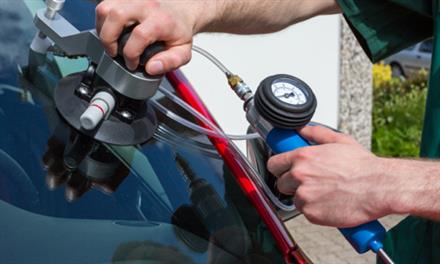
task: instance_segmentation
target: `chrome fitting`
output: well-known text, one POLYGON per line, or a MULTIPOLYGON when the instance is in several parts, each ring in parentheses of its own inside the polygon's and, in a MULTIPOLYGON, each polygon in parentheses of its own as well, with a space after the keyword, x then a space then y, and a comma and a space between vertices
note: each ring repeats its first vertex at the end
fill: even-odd
POLYGON ((230 86, 239 97, 241 100, 246 101, 252 96, 252 91, 250 87, 237 75, 232 75, 228 77, 228 82, 230 86))
POLYGON ((65 1, 66 0, 46 0, 46 4, 47 8, 45 14, 46 18, 51 19, 51 20, 55 17, 56 13, 62 9, 64 5, 65 1))

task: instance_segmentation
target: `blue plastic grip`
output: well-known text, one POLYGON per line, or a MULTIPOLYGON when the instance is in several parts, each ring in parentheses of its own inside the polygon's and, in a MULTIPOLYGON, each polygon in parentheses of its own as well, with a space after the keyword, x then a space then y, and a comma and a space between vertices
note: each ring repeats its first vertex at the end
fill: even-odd
POLYGON ((386 232, 383 226, 376 220, 354 227, 350 228, 343 228, 339 229, 340 231, 355 249, 357 252, 361 254, 366 252, 370 249, 377 253, 378 250, 383 247, 381 242, 384 238, 386 232))
POLYGON ((283 129, 277 128, 273 128, 268 134, 266 138, 266 142, 274 153, 278 154, 290 151, 302 147, 309 146, 311 145, 294 130, 283 129))
MULTIPOLYGON (((384 238, 386 232, 383 226, 376 220, 351 228, 344 228, 338 229, 355 249, 360 254, 367 252, 370 249, 377 253, 378 250, 383 247, 381 242, 384 238)), ((278 154, 293 150, 301 147, 310 146, 309 142, 300 136, 297 131, 277 128, 275 128, 270 131, 266 137, 266 141, 267 143, 274 153, 278 154)))

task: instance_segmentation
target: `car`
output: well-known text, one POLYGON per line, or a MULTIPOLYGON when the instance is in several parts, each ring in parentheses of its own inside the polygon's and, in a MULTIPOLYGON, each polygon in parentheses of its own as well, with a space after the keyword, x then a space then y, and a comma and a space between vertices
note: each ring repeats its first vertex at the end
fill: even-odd
MULTIPOLYGON (((248 147, 255 162, 253 166, 231 141, 198 133, 157 112, 158 126, 153 138, 142 144, 129 146, 118 146, 98 142, 70 127, 58 113, 53 100, 54 90, 61 78, 73 73, 86 70, 89 62, 82 58, 65 58, 53 53, 43 56, 29 50, 30 43, 37 32, 32 20, 36 10, 45 7, 43 0, 0 0, 0 245, 1 263, 246 263, 310 263, 282 222, 296 213, 280 210, 272 201, 262 184, 271 184, 273 180, 262 165, 267 159, 268 150, 261 141, 253 143, 248 147)), ((215 121, 185 76, 178 70, 167 74, 161 85, 185 101, 209 119, 215 121)), ((77 0, 66 2, 61 14, 80 30, 94 28, 94 1, 77 0)), ((158 92, 151 100, 156 100, 179 115, 193 122, 198 121, 158 92)), ((290 200, 276 194, 285 201, 290 200)))
POLYGON ((390 65, 392 70, 392 77, 400 77, 407 78, 421 70, 424 69, 429 71, 430 69, 431 60, 433 48, 433 39, 428 39, 408 48, 405 49, 389 57, 384 60, 385 63, 390 65))

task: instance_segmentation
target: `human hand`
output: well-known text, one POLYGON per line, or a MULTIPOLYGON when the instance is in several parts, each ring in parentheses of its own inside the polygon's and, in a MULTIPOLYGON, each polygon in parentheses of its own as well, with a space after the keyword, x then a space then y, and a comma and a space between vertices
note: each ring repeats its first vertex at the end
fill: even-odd
POLYGON ((144 0, 105 0, 96 7, 96 29, 108 54, 113 57, 117 55, 117 42, 123 29, 134 24, 138 24, 133 30, 131 36, 124 47, 123 52, 126 65, 130 70, 136 69, 139 63, 139 57, 143 52, 147 46, 157 41, 164 41, 166 46, 166 50, 153 56, 146 65, 145 69, 149 74, 154 75, 161 74, 177 68, 187 63, 191 57, 192 37, 196 33, 201 20, 199 17, 207 18, 209 12, 203 9, 203 3, 211 1, 190 1, 144 0), (202 10, 204 15, 200 16, 202 10))
POLYGON ((351 137, 321 126, 306 126, 299 131, 302 136, 311 142, 315 142, 319 145, 305 147, 272 157, 268 162, 268 170, 278 178, 277 185, 281 193, 294 194, 294 203, 310 222, 317 224, 340 227, 352 227, 378 218, 388 214, 384 197, 386 193, 384 186, 390 186, 380 174, 383 167, 382 160, 365 149, 351 137))

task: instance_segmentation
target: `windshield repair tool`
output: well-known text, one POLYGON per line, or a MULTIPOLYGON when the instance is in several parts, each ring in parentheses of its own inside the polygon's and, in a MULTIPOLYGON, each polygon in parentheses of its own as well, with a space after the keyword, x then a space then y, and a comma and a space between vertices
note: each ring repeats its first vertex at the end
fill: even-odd
POLYGON ((137 70, 131 71, 126 68, 122 54, 123 49, 129 37, 134 25, 124 30, 118 42, 118 56, 114 59, 107 54, 97 34, 96 30, 80 31, 71 24, 57 12, 62 8, 64 0, 46 0, 47 8, 36 12, 34 22, 39 31, 32 42, 31 49, 36 52, 43 53, 50 51, 57 55, 68 57, 87 57, 91 63, 86 71, 72 74, 60 80, 54 94, 55 104, 62 117, 73 127, 82 133, 104 143, 120 145, 131 145, 143 143, 153 136, 157 126, 156 116, 148 101, 156 92, 164 76, 152 76, 145 73, 144 66, 151 57, 165 49, 164 42, 156 42, 149 46, 140 57, 140 64, 137 70))
MULTIPOLYGON (((234 84, 240 83, 242 87, 247 87, 239 77, 235 77, 239 81, 232 82, 231 86, 241 99, 245 101, 244 106, 247 119, 254 128, 266 142, 274 153, 278 154, 311 145, 310 143, 299 135, 296 130, 308 124, 311 120, 317 105, 317 101, 310 87, 303 81, 293 76, 281 74, 268 77, 261 82, 253 98, 250 89, 242 90, 238 90, 239 86, 234 84)), ((384 251, 382 243, 386 232, 383 226, 377 220, 354 227, 348 228, 340 228, 339 230, 355 249, 359 253, 364 253, 371 250, 379 255, 385 263, 391 264, 393 262, 384 251)))
MULTIPOLYGON (((195 46, 193 50, 203 55, 218 67, 225 75, 231 88, 244 103, 244 109, 246 112, 246 117, 250 124, 263 139, 275 154, 283 153, 311 145, 312 144, 299 135, 296 130, 306 125, 311 121, 317 105, 317 100, 311 88, 304 82, 298 78, 284 74, 279 74, 268 77, 261 82, 254 96, 251 89, 239 76, 234 74, 229 70, 215 57, 199 47, 195 46)), ((376 220, 354 227, 339 229, 343 236, 347 239, 357 252, 361 254, 371 250, 377 254, 385 264, 392 264, 394 263, 384 250, 382 242, 386 232, 383 226, 376 220)))

